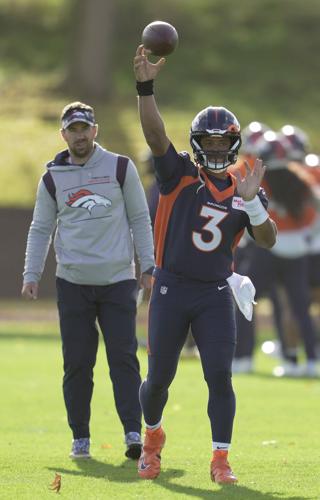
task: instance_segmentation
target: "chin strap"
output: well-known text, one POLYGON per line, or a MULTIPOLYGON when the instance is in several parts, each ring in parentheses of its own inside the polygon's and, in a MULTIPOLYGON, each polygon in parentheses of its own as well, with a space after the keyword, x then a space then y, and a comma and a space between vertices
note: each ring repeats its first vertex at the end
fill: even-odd
POLYGON ((228 283, 232 291, 235 300, 240 310, 247 320, 250 321, 252 320, 253 310, 253 305, 257 304, 254 300, 255 295, 256 291, 254 286, 252 282, 248 276, 244 276, 236 273, 233 273, 227 280, 228 283))

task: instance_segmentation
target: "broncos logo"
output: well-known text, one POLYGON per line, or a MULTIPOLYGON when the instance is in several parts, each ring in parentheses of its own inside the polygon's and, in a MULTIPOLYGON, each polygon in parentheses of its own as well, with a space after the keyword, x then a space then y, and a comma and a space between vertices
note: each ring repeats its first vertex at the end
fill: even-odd
POLYGON ((101 195, 93 193, 90 190, 82 189, 68 196, 70 200, 65 204, 72 208, 83 208, 88 210, 90 214, 94 206, 101 205, 107 208, 111 206, 111 201, 107 198, 101 195))

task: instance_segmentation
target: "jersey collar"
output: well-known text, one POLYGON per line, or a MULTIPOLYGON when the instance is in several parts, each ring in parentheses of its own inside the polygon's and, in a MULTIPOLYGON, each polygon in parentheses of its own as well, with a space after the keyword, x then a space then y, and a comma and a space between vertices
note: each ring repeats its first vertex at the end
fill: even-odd
POLYGON ((232 184, 229 187, 222 191, 219 191, 215 185, 213 180, 212 182, 207 173, 202 169, 200 175, 203 175, 205 182, 206 187, 207 187, 215 199, 220 202, 230 197, 234 194, 236 187, 236 179, 233 175, 228 172, 227 171, 227 175, 231 180, 232 184))

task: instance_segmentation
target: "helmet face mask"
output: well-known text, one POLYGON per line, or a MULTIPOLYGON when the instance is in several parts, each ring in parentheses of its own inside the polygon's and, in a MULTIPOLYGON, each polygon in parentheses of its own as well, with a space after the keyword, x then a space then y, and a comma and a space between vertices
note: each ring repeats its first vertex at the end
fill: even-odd
POLYGON ((236 162, 239 148, 241 144, 240 125, 234 114, 222 107, 213 107, 211 106, 199 112, 194 119, 191 126, 190 135, 190 143, 193 150, 194 158, 196 162, 205 168, 214 172, 223 172, 230 165, 236 162), (205 137, 212 138, 230 138, 230 147, 226 150, 221 150, 207 149, 203 146, 202 142, 205 137))

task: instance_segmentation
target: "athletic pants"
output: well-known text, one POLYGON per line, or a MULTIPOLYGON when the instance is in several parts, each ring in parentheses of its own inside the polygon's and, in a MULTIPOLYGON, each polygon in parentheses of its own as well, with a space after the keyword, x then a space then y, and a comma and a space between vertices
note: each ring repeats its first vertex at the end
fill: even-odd
POLYGON ((141 411, 138 394, 141 381, 139 371, 139 363, 136 355, 137 343, 135 332, 136 308, 136 280, 127 280, 106 286, 76 285, 58 277, 56 281, 64 364, 63 391, 69 424, 75 439, 89 436, 90 405, 93 391, 93 369, 95 365, 98 346, 98 336, 97 321, 101 329, 105 344, 110 376, 113 386, 115 405, 125 433, 133 431, 141 432, 141 411))

